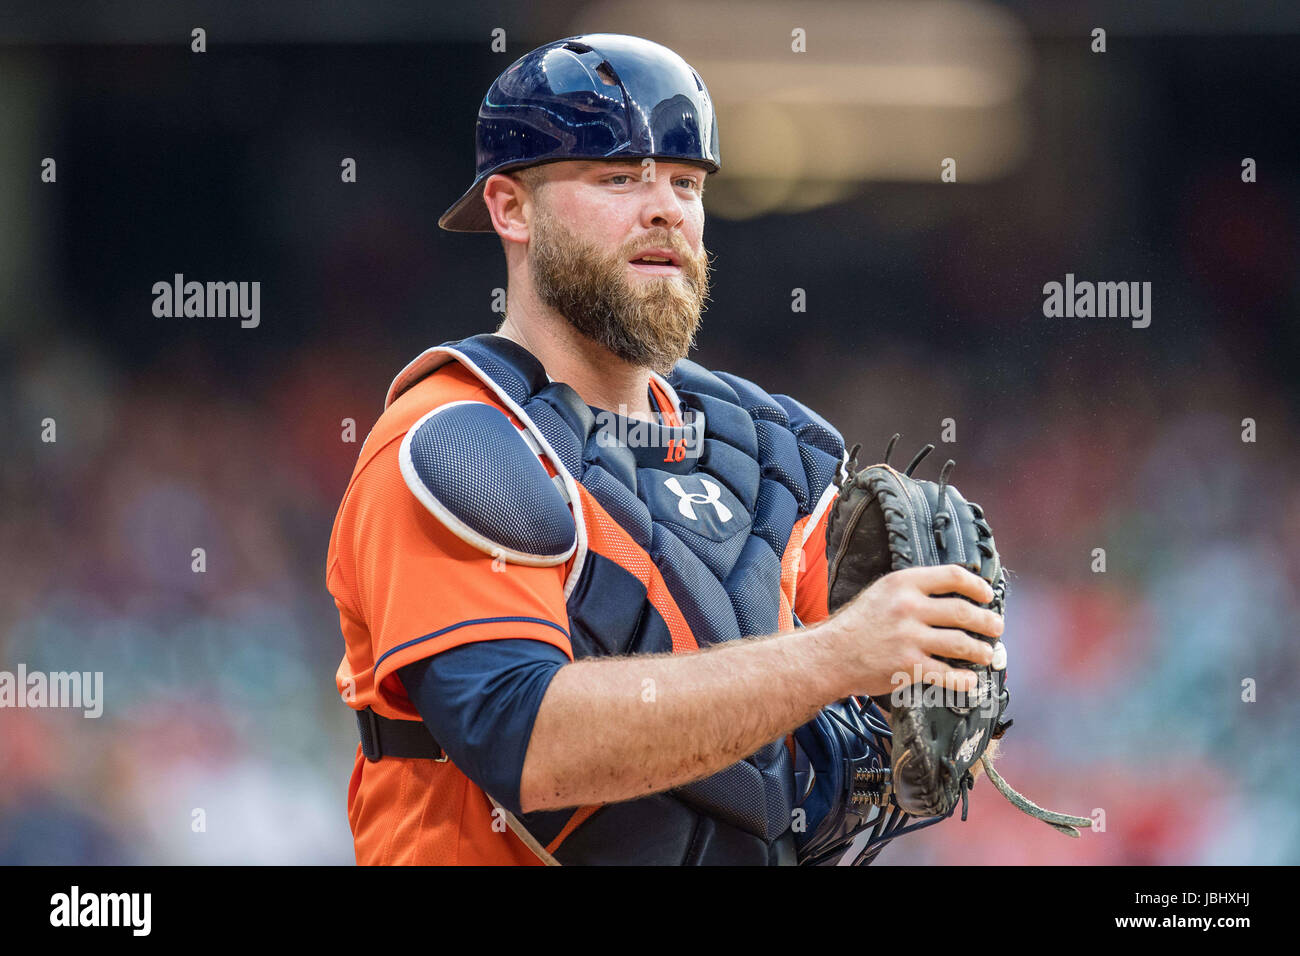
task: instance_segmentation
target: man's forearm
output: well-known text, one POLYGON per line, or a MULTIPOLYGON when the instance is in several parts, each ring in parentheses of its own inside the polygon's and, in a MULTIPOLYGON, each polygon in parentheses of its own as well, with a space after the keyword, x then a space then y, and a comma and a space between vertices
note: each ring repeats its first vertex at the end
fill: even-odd
POLYGON ((828 621, 817 626, 758 639, 731 642, 691 654, 644 656, 580 661, 561 667, 552 680, 536 716, 522 772, 520 799, 524 812, 626 800, 679 786, 724 769, 805 723, 824 705, 849 693, 828 646, 828 621))

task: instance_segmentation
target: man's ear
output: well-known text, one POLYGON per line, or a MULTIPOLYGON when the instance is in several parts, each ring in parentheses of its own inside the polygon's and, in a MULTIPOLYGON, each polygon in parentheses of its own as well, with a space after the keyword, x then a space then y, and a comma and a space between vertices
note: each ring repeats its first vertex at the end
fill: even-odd
POLYGON ((533 206, 533 198, 527 186, 512 176, 501 174, 494 174, 485 181, 483 188, 483 198, 490 215, 494 229, 504 241, 527 243, 530 236, 530 219, 533 206))

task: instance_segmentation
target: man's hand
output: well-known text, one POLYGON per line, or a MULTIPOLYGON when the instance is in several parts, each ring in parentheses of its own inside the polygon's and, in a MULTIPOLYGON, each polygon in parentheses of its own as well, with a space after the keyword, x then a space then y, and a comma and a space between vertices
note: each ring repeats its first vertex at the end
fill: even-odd
POLYGON ((956 565, 909 568, 884 575, 825 622, 833 636, 834 655, 843 661, 847 693, 885 697, 899 684, 896 675, 906 675, 905 683, 912 683, 919 671, 924 683, 935 683, 955 691, 970 692, 976 688, 977 674, 936 659, 942 657, 966 660, 985 666, 993 661, 992 645, 969 636, 964 630, 999 638, 1003 632, 1003 618, 956 595, 962 595, 983 605, 993 600, 993 588, 979 576, 956 565))

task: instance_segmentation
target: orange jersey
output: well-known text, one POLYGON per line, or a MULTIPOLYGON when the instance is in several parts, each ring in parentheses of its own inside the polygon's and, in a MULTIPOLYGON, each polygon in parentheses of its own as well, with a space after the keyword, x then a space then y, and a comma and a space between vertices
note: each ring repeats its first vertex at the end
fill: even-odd
MULTIPOLYGON (((522 423, 478 378, 454 360, 415 383, 387 408, 365 441, 336 518, 327 556, 327 584, 338 608, 346 651, 336 675, 337 688, 348 706, 396 719, 420 720, 396 672, 401 667, 465 643, 510 638, 536 639, 553 645, 573 659, 564 586, 574 561, 546 568, 511 564, 507 574, 493 570, 494 558, 459 539, 414 497, 400 473, 398 448, 406 432, 426 413, 449 402, 469 400, 496 406, 519 428, 522 423)), ((538 864, 538 857, 494 816, 490 797, 451 762, 388 757, 368 762, 358 746, 348 792, 348 812, 359 864, 538 864)), ((670 632, 674 653, 695 651, 696 642, 651 556, 578 484, 587 548, 613 561, 639 579, 670 632)), ((824 506, 796 522, 781 563, 780 629, 826 617, 824 506)), ((679 424, 670 400, 652 379, 652 389, 668 424, 679 424)), ((547 849, 552 851, 584 815, 582 810, 547 849)))

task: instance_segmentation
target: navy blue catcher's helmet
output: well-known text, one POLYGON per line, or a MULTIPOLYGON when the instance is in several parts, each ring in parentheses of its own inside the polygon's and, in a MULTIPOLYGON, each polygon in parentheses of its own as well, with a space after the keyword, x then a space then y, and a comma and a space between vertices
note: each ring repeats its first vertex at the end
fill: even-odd
POLYGON ((641 38, 616 34, 590 34, 552 42, 528 53, 505 70, 491 86, 479 110, 476 132, 476 181, 438 221, 448 231, 492 232, 490 217, 482 199, 482 183, 492 174, 558 160, 645 157, 698 164, 715 173, 720 167, 717 124, 710 96, 699 74, 671 49, 641 38))

